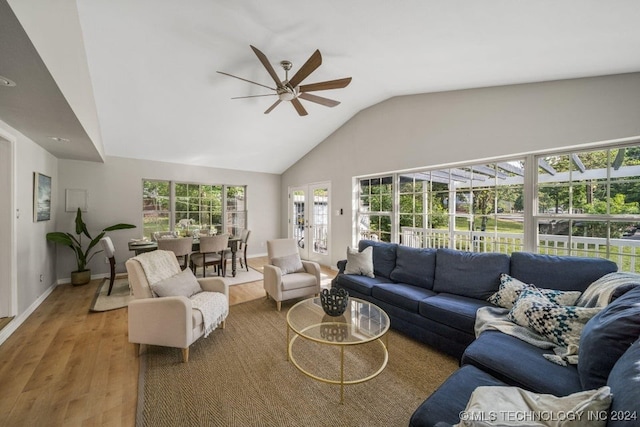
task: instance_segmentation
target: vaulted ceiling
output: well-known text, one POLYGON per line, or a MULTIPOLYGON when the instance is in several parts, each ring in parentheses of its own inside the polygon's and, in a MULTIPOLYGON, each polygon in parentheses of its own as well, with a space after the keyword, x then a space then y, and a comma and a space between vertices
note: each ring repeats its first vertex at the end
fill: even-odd
POLYGON ((264 1, 74 0, 0 0, 1 30, 0 56, 11 61, 0 61, 0 74, 17 82, 16 88, 0 88, 0 118, 60 157, 100 161, 107 155, 275 173, 284 171, 361 110, 394 96, 640 71, 639 1, 604 2, 591 0, 548 1, 483 0, 408 0, 394 3, 387 0, 264 1), (268 114, 264 114, 276 97, 230 98, 271 93, 268 89, 216 73, 221 70, 271 87, 274 82, 251 49, 252 44, 264 52, 278 75, 284 80, 280 60, 293 61, 292 76, 317 48, 322 53, 322 65, 305 80, 304 84, 350 76, 354 81, 346 88, 315 93, 342 102, 331 108, 302 100, 309 114, 301 118, 287 100, 268 114), (35 120, 27 112, 38 105, 43 117, 35 120), (52 144, 51 135, 72 140, 64 145, 52 144))

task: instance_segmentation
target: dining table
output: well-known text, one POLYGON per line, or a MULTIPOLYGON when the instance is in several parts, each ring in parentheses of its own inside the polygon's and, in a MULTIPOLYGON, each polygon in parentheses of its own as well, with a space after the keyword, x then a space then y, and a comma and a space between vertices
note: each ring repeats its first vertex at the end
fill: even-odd
MULTIPOLYGON (((136 256, 142 253, 153 251, 158 249, 158 245, 156 241, 140 240, 133 240, 128 243, 129 250, 134 252, 136 256)), ((237 258, 236 254, 241 240, 241 236, 230 236, 228 242, 228 246, 231 250, 232 255, 231 259, 232 263, 232 276, 235 277, 237 269, 237 258)), ((200 243, 198 238, 193 238, 192 251, 194 252, 199 252, 200 243)))

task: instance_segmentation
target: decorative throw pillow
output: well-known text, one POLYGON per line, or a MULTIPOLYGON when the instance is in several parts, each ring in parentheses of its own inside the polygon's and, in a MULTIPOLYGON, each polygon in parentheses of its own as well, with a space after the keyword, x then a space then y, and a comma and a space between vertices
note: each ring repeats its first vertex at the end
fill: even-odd
POLYGON ((186 269, 180 273, 156 283, 151 286, 151 289, 154 294, 159 297, 178 296, 184 296, 188 298, 197 293, 202 291, 201 287, 193 273, 190 269, 186 269))
POLYGON ((280 268, 282 275, 294 273, 304 272, 305 271, 300 257, 298 253, 276 258, 271 259, 271 264, 279 268, 280 268))
POLYGON ((607 425, 607 416, 588 417, 589 414, 607 414, 612 402, 612 396, 611 389, 607 386, 594 390, 583 391, 560 397, 549 394, 538 394, 517 387, 499 386, 480 386, 474 390, 466 407, 461 413, 461 422, 455 426, 480 426, 543 426, 566 427, 579 425, 585 427, 603 427, 607 425), (534 420, 530 415, 544 415, 548 413, 549 417, 542 416, 534 420), (499 402, 500 411, 496 411, 496 402, 499 402), (465 420, 463 415, 475 415, 465 420))
POLYGON ((536 288, 534 284, 527 284, 507 274, 502 273, 500 279, 501 284, 498 291, 486 300, 491 303, 507 309, 511 309, 523 290, 528 289, 537 290, 553 303, 565 306, 569 305, 574 305, 576 301, 582 293, 578 291, 563 291, 557 290, 536 288))
POLYGON ((371 278, 375 278, 373 263, 373 247, 369 246, 359 253, 356 249, 347 248, 347 262, 344 273, 347 274, 363 275, 371 278))
POLYGON ((539 291, 532 289, 524 289, 508 315, 508 319, 521 326, 529 328, 561 347, 578 346, 582 329, 587 322, 601 310, 600 308, 588 308, 572 306, 561 306, 552 302, 539 291))

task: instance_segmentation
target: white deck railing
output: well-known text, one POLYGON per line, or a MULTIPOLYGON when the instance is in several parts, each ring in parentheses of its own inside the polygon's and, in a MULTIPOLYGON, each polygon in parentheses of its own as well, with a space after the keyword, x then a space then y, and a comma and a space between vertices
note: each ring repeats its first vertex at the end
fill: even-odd
MULTIPOLYGON (((408 227, 401 227, 401 244, 406 246, 422 248, 454 248, 460 250, 476 252, 497 252, 509 254, 524 249, 522 234, 513 233, 475 232, 456 231, 451 235, 448 230, 443 230, 408 227)), ((589 257, 600 257, 609 259, 617 263, 621 271, 640 272, 640 240, 622 239, 611 239, 586 237, 558 235, 539 234, 538 239, 539 252, 554 255, 567 255, 589 257)))

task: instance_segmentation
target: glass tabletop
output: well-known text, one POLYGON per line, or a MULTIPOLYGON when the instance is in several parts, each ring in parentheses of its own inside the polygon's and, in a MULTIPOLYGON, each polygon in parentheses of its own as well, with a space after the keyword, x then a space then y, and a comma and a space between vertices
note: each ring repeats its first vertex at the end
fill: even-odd
POLYGON ((324 343, 345 345, 360 344, 378 339, 388 331, 390 323, 388 315, 381 309, 372 303, 356 298, 350 297, 347 309, 343 315, 335 317, 327 315, 322 309, 320 298, 316 297, 302 301, 294 305, 287 313, 287 324, 297 334, 311 340, 324 343))

